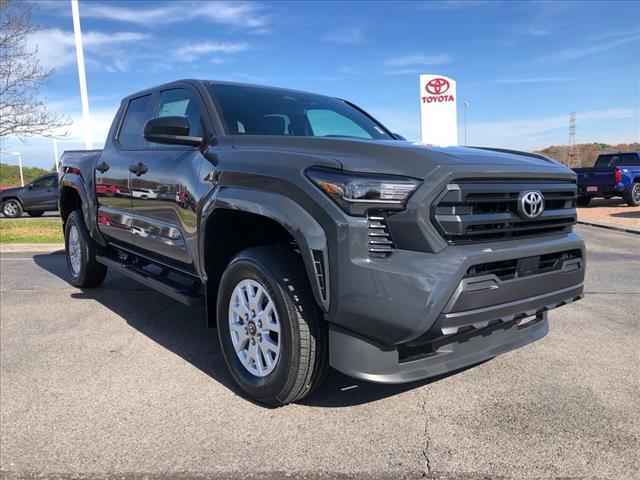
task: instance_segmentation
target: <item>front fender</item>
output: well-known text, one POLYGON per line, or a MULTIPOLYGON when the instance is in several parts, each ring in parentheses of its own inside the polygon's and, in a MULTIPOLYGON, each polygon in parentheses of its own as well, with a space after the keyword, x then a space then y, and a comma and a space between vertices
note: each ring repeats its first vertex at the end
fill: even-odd
MULTIPOLYGON (((330 302, 330 274, 329 269, 327 239, 324 231, 320 224, 303 208, 288 197, 275 193, 235 187, 218 187, 211 192, 204 203, 200 217, 200 231, 204 233, 208 218, 218 209, 235 210, 258 215, 268 218, 278 223, 289 232, 299 247, 314 296, 318 304, 324 311, 328 313, 330 302), (318 279, 319 267, 324 275, 324 287, 319 283, 318 279)), ((204 265, 206 241, 204 234, 199 236, 198 259, 199 271, 204 274, 206 270, 204 265)))

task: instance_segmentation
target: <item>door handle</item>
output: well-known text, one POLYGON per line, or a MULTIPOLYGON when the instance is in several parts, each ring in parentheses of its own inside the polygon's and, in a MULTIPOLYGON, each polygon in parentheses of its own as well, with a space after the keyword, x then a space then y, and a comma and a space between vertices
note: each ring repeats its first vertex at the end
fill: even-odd
POLYGON ((104 173, 109 170, 110 167, 104 160, 98 164, 95 168, 95 169, 101 173, 104 173))
POLYGON ((137 176, 140 176, 146 173, 147 173, 148 169, 146 165, 142 162, 138 162, 137 164, 130 165, 129 167, 129 171, 137 176))

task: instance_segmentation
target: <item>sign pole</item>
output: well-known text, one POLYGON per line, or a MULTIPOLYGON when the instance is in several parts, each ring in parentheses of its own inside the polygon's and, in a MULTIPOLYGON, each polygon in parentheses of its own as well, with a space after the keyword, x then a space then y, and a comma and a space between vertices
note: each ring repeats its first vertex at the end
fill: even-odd
POLYGON ((76 50, 78 74, 83 116, 83 130, 86 149, 92 149, 92 144, 90 128, 90 117, 85 67, 82 36, 80 21, 78 0, 71 0, 75 45, 76 50))

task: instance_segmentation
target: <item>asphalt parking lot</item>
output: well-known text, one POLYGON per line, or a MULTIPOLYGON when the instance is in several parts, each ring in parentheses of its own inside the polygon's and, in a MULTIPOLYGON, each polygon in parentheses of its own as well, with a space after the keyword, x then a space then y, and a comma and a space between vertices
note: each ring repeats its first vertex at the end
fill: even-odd
POLYGON ((265 409, 238 396, 225 370, 214 331, 205 329, 198 313, 121 277, 109 276, 102 289, 82 292, 65 282, 66 270, 63 255, 13 253, 0 256, 0 469, 3 477, 117 478, 241 478, 283 478, 285 474, 314 478, 415 478, 480 479, 573 478, 640 479, 640 236, 588 227, 578 227, 588 244, 588 274, 585 299, 551 313, 551 332, 544 340, 454 375, 406 386, 384 386, 358 382, 332 371, 326 385, 303 403, 276 409, 265 409))

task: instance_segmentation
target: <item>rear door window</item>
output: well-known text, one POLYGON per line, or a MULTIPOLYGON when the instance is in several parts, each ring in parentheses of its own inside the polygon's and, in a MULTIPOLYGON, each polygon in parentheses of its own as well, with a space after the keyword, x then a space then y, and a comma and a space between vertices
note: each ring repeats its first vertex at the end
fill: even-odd
POLYGON ((601 155, 598 157, 595 167, 608 167, 621 166, 640 165, 640 161, 637 154, 632 153, 625 154, 613 154, 601 155))
POLYGON ((630 166, 634 165, 636 166, 640 166, 640 159, 639 159, 637 154, 623 154, 619 156, 619 159, 616 164, 620 166, 630 166))
POLYGON ((147 121, 151 119, 153 114, 153 109, 152 94, 135 98, 129 101, 129 102, 118 138, 118 141, 123 148, 139 149, 148 147, 148 143, 144 138, 144 127, 147 121))

